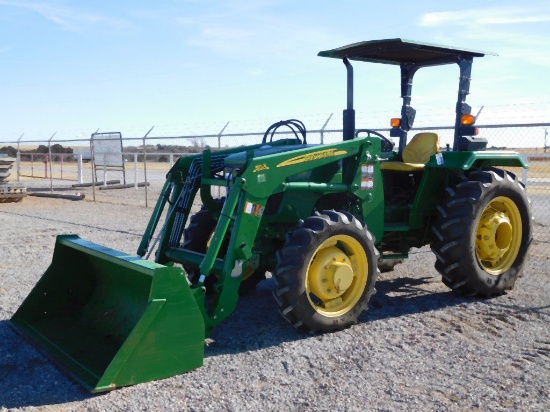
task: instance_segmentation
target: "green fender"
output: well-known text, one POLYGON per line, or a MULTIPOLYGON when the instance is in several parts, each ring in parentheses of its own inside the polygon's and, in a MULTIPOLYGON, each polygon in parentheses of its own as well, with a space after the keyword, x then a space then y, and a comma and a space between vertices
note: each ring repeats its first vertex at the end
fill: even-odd
POLYGON ((469 170, 473 168, 483 168, 497 166, 517 167, 528 168, 527 164, 519 153, 510 151, 464 151, 462 152, 442 152, 443 158, 443 162, 438 162, 437 155, 431 157, 429 161, 426 165, 426 168, 439 168, 454 169, 469 170))

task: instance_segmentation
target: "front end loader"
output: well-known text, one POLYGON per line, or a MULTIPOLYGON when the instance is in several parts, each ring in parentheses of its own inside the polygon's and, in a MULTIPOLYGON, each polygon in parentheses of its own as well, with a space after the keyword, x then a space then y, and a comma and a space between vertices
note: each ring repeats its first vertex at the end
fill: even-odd
POLYGON ((524 188, 515 176, 501 167, 527 167, 517 152, 486 151, 487 140, 477 137, 474 117, 465 101, 469 90, 472 61, 485 53, 395 39, 358 43, 319 53, 323 56, 342 59, 347 71, 347 106, 343 114, 343 141, 322 145, 308 143, 305 126, 297 120, 280 121, 268 128, 261 143, 180 158, 169 173, 135 256, 96 245, 73 235, 58 236, 51 266, 12 318, 12 324, 90 391, 97 392, 184 373, 202 365, 205 337, 233 311, 241 294, 250 292, 271 271, 274 281, 274 296, 282 316, 295 328, 305 333, 334 332, 353 325, 368 305, 381 266, 387 268, 408 256, 410 248, 431 245, 443 282, 460 295, 494 296, 511 289, 522 270, 531 240, 531 212, 524 188), (441 150, 436 133, 421 133, 408 140, 416 112, 410 107, 413 76, 419 68, 458 63, 460 76, 453 149, 441 150), (392 119, 391 137, 398 137, 398 146, 377 131, 356 128, 353 104, 353 70, 350 60, 400 65, 403 104, 400 118, 392 119), (289 128, 295 137, 273 140, 280 127, 289 128), (202 208, 192 215, 192 206, 200 200, 202 208), (212 195, 224 191, 225 197, 212 195))

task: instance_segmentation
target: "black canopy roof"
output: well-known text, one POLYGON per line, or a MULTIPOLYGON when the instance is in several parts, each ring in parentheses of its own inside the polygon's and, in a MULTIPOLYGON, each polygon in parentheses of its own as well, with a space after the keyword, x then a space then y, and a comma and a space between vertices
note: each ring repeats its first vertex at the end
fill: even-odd
POLYGON ((318 56, 342 59, 346 57, 350 60, 373 62, 398 65, 410 63, 417 64, 424 66, 457 62, 457 60, 466 58, 481 57, 485 55, 494 55, 494 53, 462 49, 446 46, 419 42, 397 38, 393 39, 377 40, 360 42, 330 50, 318 52, 318 56))

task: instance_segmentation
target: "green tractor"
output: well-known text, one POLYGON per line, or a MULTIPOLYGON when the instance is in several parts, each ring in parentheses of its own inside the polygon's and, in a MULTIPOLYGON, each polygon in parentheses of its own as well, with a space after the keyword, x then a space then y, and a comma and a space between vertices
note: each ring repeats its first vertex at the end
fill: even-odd
POLYGON ((502 167, 527 167, 518 153, 486 150, 487 140, 476 136, 475 118, 466 102, 473 59, 485 53, 396 39, 361 42, 318 54, 343 60, 347 71, 347 107, 343 113, 343 141, 324 145, 307 143, 305 126, 297 120, 279 122, 268 128, 261 143, 181 158, 172 166, 135 257, 91 243, 71 234, 58 237, 51 266, 12 318, 12 324, 88 389, 95 392, 176 375, 203 365, 205 337, 234 311, 240 294, 251 290, 271 271, 275 284, 273 294, 282 316, 295 328, 306 333, 338 331, 356 323, 374 291, 380 268, 407 257, 410 249, 430 245, 436 257, 435 266, 447 286, 460 295, 490 297, 512 289, 523 268, 532 236, 530 204, 522 184, 502 167), (453 147, 441 150, 437 133, 420 133, 409 139, 416 111, 410 106, 413 77, 419 68, 458 63, 460 76, 453 147), (398 140, 397 149, 389 138, 372 130, 356 128, 353 104, 353 60, 399 65, 401 70, 402 117, 393 120, 390 135, 398 140), (274 139, 280 126, 292 129, 293 138, 274 139), (203 207, 192 216, 191 209, 198 194, 203 207), (225 188, 226 197, 212 196, 225 188))

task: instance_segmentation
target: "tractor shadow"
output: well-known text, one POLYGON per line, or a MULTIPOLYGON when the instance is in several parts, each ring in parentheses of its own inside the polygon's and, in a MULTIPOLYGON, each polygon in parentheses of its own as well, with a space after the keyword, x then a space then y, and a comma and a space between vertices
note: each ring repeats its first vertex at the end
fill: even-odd
MULTIPOLYGON (((1 320, 0 325, 0 409, 5 408, 9 409, 60 404, 82 401, 106 394, 91 394, 59 370, 53 363, 15 332, 7 320, 1 320)), ((232 315, 218 326, 207 340, 205 351, 205 358, 222 355, 243 353, 260 350, 279 345, 285 342, 295 342, 311 338, 311 336, 297 331, 280 316, 272 292, 275 284, 270 278, 259 284, 256 292, 240 298, 236 309, 232 315)), ((371 298, 368 311, 361 315, 359 323, 368 325, 369 322, 436 310, 477 300, 457 297, 451 292, 434 290, 434 285, 441 283, 438 277, 415 277, 406 276, 382 278, 376 284, 377 293, 371 298)))
MULTIPOLYGON (((207 343, 205 357, 214 357, 220 355, 232 354, 263 349, 279 345, 285 342, 296 341, 312 338, 311 336, 297 331, 281 317, 278 311, 272 292, 274 284, 270 278, 259 284, 255 293, 241 297, 234 313, 219 326, 215 329, 207 343)), ((371 298, 368 311, 363 313, 359 318, 359 324, 366 324, 370 322, 426 312, 434 311, 468 302, 472 303, 480 299, 474 298, 463 298, 456 295, 449 290, 440 291, 433 288, 437 285, 436 289, 446 289, 441 283, 440 278, 428 276, 420 277, 401 276, 379 279, 376 284, 376 292, 371 298)))
POLYGON ((371 298, 368 311, 363 313, 359 318, 359 323, 364 323, 377 320, 381 320, 414 314, 434 311, 448 307, 459 305, 466 302, 473 302, 480 299, 474 298, 464 298, 457 295, 450 290, 443 286, 439 277, 435 278, 430 276, 420 277, 421 278, 409 277, 403 277, 391 279, 385 279, 377 281, 376 286, 377 291, 371 298), (445 291, 434 291, 431 286, 435 284, 440 285, 445 291))

